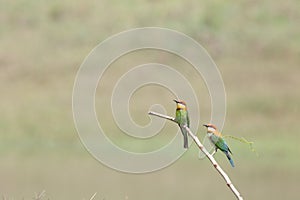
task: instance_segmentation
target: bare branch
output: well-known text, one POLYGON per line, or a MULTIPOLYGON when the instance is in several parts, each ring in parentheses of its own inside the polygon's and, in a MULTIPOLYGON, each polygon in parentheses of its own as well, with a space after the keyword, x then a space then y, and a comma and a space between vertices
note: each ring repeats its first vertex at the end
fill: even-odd
MULTIPOLYGON (((212 155, 210 154, 209 153, 200 141, 197 136, 194 135, 190 129, 186 126, 184 126, 184 127, 192 138, 199 148, 206 156, 215 168, 223 178, 228 186, 237 198, 237 199, 242 200, 243 200, 243 197, 241 195, 232 183, 229 177, 228 176, 216 161, 212 155)), ((175 119, 172 117, 154 112, 151 112, 151 111, 147 114, 151 115, 166 119, 167 119, 176 123, 175 119)))
POLYGON ((151 115, 166 119, 172 121, 176 123, 175 118, 169 116, 154 112, 150 111, 149 110, 148 114, 151 115))
POLYGON ((39 193, 35 193, 35 198, 33 199, 37 200, 41 200, 45 195, 46 191, 44 189, 43 191, 39 193))
POLYGON ((97 193, 98 192, 94 193, 90 199, 91 200, 93 200, 97 194, 97 193))

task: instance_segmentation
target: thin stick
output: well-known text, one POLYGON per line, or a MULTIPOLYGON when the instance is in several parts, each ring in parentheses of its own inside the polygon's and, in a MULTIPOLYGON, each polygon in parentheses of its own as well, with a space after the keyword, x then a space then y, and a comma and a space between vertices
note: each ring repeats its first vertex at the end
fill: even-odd
MULTIPOLYGON (((206 149, 202 144, 198 138, 199 137, 195 136, 187 126, 184 126, 184 127, 192 138, 199 148, 206 156, 210 161, 215 168, 223 178, 228 186, 237 198, 237 199, 242 200, 244 199, 232 183, 230 179, 213 157, 206 149)), ((176 123, 177 123, 174 118, 169 116, 165 115, 150 111, 148 114, 151 115, 166 119, 167 119, 176 123)))
POLYGON ((98 192, 94 193, 90 199, 91 200, 93 200, 97 194, 97 193, 98 192))
POLYGON ((172 121, 176 123, 175 118, 169 116, 154 112, 150 111, 149 110, 148 114, 151 115, 166 119, 172 121))
POLYGON ((46 191, 44 189, 42 192, 38 193, 35 194, 35 198, 33 199, 37 200, 41 200, 45 195, 46 191))

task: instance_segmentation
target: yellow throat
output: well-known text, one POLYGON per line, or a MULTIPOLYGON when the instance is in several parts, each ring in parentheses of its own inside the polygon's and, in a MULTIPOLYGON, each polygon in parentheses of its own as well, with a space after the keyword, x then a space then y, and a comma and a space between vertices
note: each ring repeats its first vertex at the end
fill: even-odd
POLYGON ((177 109, 181 109, 186 110, 186 106, 184 104, 178 103, 177 104, 177 109))

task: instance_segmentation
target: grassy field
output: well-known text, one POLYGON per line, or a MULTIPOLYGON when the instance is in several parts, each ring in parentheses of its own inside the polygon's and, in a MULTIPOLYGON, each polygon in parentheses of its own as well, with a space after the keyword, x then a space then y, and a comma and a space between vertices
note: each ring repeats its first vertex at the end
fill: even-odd
MULTIPOLYGON (((221 199, 233 199, 233 195, 228 189, 221 178, 206 160, 197 160, 198 149, 194 146, 173 165, 157 172, 139 175, 126 174, 110 169, 96 161, 86 150, 81 143, 74 125, 72 113, 72 89, 77 71, 84 58, 97 44, 113 34, 132 28, 148 26, 166 27, 180 31, 192 37, 204 46, 212 56, 219 68, 225 84, 227 97, 227 112, 224 133, 247 138, 254 142, 258 157, 247 146, 233 140, 228 140, 233 151, 236 168, 231 169, 224 155, 218 153, 216 157, 246 199, 299 199, 298 185, 300 179, 299 142, 300 94, 297 88, 300 84, 300 11, 300 2, 293 0, 277 3, 270 0, 262 1, 201 1, 197 0, 181 1, 136 1, 132 0, 124 1, 78 1, 64 0, 44 1, 22 0, 12 1, 2 0, 0 8, 0 89, 1 93, 0 114, 0 194, 10 199, 32 199, 34 193, 46 190, 46 199, 87 199, 97 192, 96 199, 221 199)), ((108 117, 106 121, 102 122, 110 133, 110 138, 123 148, 144 151, 160 146, 175 134, 176 127, 168 124, 163 133, 153 138, 150 143, 132 140, 124 135, 111 121, 110 109, 101 107, 101 103, 109 101, 110 91, 126 67, 141 62, 141 55, 147 55, 146 59, 164 62, 177 68, 185 64, 173 57, 149 51, 126 58, 115 63, 115 71, 108 71, 102 85, 97 92, 97 113, 108 117)), ((148 122, 147 112, 151 104, 159 102, 165 105, 168 113, 174 114, 174 105, 171 101, 172 95, 156 87, 143 89, 134 96, 131 107, 133 118, 142 125, 148 122)), ((196 96, 201 97, 201 122, 208 122, 210 118, 209 98, 204 85, 199 85, 199 92, 196 96)), ((198 77, 191 75, 190 82, 197 82, 198 77)), ((198 133, 204 135, 204 129, 200 129, 198 133)), ((189 71, 181 70, 188 75, 189 71)))

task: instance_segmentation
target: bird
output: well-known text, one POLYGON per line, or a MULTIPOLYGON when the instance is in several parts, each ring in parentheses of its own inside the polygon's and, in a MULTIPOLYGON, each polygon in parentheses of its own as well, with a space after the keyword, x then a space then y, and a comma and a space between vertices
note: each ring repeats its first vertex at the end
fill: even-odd
POLYGON ((222 136, 221 132, 219 132, 216 126, 212 124, 204 124, 203 127, 204 125, 207 129, 207 134, 211 142, 215 147, 215 153, 219 149, 226 155, 232 167, 234 167, 235 166, 233 160, 230 155, 232 153, 226 142, 222 136))
POLYGON ((179 126, 183 135, 184 141, 184 148, 187 149, 188 147, 188 135, 187 131, 184 126, 190 127, 190 122, 188 113, 187 108, 187 106, 185 102, 181 100, 174 100, 174 103, 175 101, 177 107, 176 110, 176 114, 175 121, 179 126))

